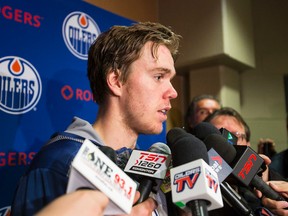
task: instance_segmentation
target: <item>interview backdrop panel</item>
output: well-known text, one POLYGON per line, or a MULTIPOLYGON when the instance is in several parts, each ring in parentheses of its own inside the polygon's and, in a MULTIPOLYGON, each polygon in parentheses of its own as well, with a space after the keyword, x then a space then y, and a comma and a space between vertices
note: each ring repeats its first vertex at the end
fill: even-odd
MULTIPOLYGON (((93 41, 102 32, 108 29, 113 25, 132 25, 133 21, 79 0, 44 0, 40 1, 34 0, 1 0, 0 5, 0 129, 1 136, 0 155, 0 216, 9 214, 9 208, 17 182, 35 155, 55 131, 64 131, 75 115, 93 123, 96 117, 98 108, 93 99, 86 73, 88 48, 93 41)), ((159 135, 140 135, 138 142, 139 148, 146 150, 154 142, 165 142, 165 130, 159 135)))

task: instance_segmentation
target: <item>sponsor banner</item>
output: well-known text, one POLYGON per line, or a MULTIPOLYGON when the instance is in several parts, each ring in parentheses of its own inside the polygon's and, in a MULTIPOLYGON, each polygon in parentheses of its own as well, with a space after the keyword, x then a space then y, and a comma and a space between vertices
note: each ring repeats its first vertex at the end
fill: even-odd
MULTIPOLYGON (((68 1, 60 0, 45 0, 41 1, 33 0, 1 0, 0 5, 0 19, 1 33, 0 48, 0 128, 1 132, 0 167, 1 182, 0 189, 0 209, 2 216, 7 214, 18 180, 40 148, 54 132, 64 130, 70 123, 74 115, 93 123, 98 108, 93 100, 86 74, 88 49, 91 44, 100 33, 108 29, 113 25, 130 25, 133 21, 94 6, 83 1, 75 0, 68 1)), ((165 142, 165 130, 159 136, 141 136, 138 143, 140 148, 148 149, 150 145, 156 142, 165 142)))

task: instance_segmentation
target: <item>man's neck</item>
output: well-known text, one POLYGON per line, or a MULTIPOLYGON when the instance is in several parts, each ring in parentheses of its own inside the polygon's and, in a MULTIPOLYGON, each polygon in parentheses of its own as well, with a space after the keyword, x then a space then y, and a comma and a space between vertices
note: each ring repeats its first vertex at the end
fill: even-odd
POLYGON ((116 113, 109 115, 106 110, 105 112, 99 112, 97 119, 93 125, 93 127, 99 135, 105 144, 106 145, 111 147, 116 150, 125 147, 133 149, 135 148, 137 139, 139 134, 135 134, 135 132, 131 130, 124 124, 119 115, 115 114, 116 113))

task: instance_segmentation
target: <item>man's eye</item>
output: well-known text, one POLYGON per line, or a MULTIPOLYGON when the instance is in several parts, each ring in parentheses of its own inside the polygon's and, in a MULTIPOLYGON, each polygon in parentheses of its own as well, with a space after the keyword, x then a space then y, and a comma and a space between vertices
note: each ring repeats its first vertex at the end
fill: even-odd
POLYGON ((162 79, 163 77, 163 75, 157 75, 156 77, 155 75, 155 79, 158 81, 162 79))
POLYGON ((200 115, 204 115, 205 113, 205 115, 209 113, 207 112, 209 111, 202 109, 198 111, 200 115))

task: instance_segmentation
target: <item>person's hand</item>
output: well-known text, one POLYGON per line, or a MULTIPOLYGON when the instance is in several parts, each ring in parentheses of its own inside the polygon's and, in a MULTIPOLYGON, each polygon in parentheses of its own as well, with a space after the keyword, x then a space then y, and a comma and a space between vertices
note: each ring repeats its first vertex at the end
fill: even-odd
POLYGON ((132 211, 130 215, 131 216, 136 216, 140 215, 143 216, 148 215, 146 216, 151 216, 153 211, 157 208, 158 204, 157 203, 153 198, 149 197, 149 198, 141 203, 137 204, 138 205, 133 206, 132 211))
POLYGON ((268 156, 261 154, 258 155, 263 159, 265 164, 266 164, 266 169, 263 173, 262 171, 262 178, 264 182, 267 182, 269 179, 269 168, 268 166, 271 162, 271 160, 268 156))
MULTIPOLYGON (((133 206, 131 213, 130 212, 129 216, 136 216, 140 215, 143 216, 148 215, 146 216, 151 216, 153 211, 157 208, 158 204, 157 205, 157 201, 150 197, 144 201, 143 202, 133 206)), ((141 192, 137 191, 134 198, 134 205, 140 197, 140 193, 141 192)))
MULTIPOLYGON (((278 201, 270 199, 264 196, 263 197, 262 196, 262 194, 260 191, 256 191, 256 194, 260 199, 262 197, 262 203, 262 204, 272 212, 277 215, 283 216, 282 215, 288 216, 288 209, 284 209, 287 208, 288 208, 288 202, 286 201, 278 201)), ((283 197, 287 199, 288 197, 288 182, 284 181, 270 181, 266 183, 272 188, 272 189, 280 193, 283 197)))
POLYGON ((80 215, 87 216, 98 216, 103 215, 103 212, 106 206, 108 205, 109 201, 108 197, 101 192, 97 190, 93 190, 85 189, 87 190, 78 190, 61 196, 53 201, 36 214, 36 216, 53 216, 57 215, 68 216, 76 216, 80 215))

